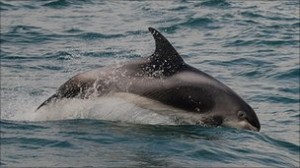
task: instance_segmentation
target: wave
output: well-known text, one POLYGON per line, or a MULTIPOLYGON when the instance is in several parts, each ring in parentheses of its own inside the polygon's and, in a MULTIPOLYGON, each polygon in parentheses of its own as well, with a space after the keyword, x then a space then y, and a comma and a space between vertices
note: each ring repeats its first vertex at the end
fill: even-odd
POLYGON ((8 32, 5 32, 1 33, 1 39, 1 43, 15 43, 24 44, 39 43, 51 40, 52 38, 46 34, 48 32, 40 28, 33 26, 19 25, 15 25, 17 26, 12 26, 10 27, 8 32), (3 38, 4 40, 3 42, 2 40, 3 38))
POLYGON ((85 4, 92 4, 92 1, 90 0, 53 0, 50 2, 48 2, 42 5, 43 6, 51 8, 58 9, 66 8, 72 6, 79 6, 85 4))
POLYGON ((193 27, 205 27, 214 22, 213 19, 209 18, 206 18, 198 17, 196 18, 191 18, 184 22, 179 24, 180 26, 193 27))
POLYGON ((249 46, 255 46, 259 47, 270 46, 274 47, 291 46, 298 46, 299 44, 299 40, 263 40, 259 39, 247 40, 243 40, 239 39, 237 40, 226 42, 226 46, 225 44, 224 47, 232 47, 249 46))
POLYGON ((202 28, 209 29, 218 29, 222 27, 218 25, 216 20, 213 19, 208 17, 197 17, 195 18, 190 18, 186 20, 182 21, 179 23, 173 23, 168 26, 161 26, 157 29, 164 30, 168 33, 174 33, 178 30, 187 28, 198 29, 204 29, 202 28))
POLYGON ((264 94, 266 95, 259 95, 254 98, 253 97, 253 101, 262 102, 266 102, 278 104, 295 104, 299 103, 299 98, 295 97, 297 96, 292 97, 288 97, 280 95, 268 94, 264 94))
POLYGON ((200 3, 199 6, 208 7, 212 7, 223 8, 227 8, 231 7, 231 4, 226 0, 205 0, 205 1, 200 3))
POLYGON ((10 10, 13 10, 17 8, 15 6, 8 3, 5 3, 1 1, 0 4, 0 11, 4 11, 12 9, 10 10))
POLYGON ((286 81, 286 80, 299 82, 300 78, 299 73, 300 75, 300 71, 299 67, 292 67, 290 68, 286 69, 288 70, 281 71, 267 75, 267 79, 268 78, 279 80, 282 80, 286 81))
MULTIPOLYGON (((160 157, 166 153, 187 159, 196 161, 193 165, 208 165, 212 162, 217 162, 220 164, 229 166, 246 165, 256 165, 257 166, 266 165, 279 167, 283 165, 295 166, 298 162, 292 158, 289 158, 287 154, 298 155, 299 145, 288 142, 284 140, 267 135, 263 133, 219 127, 215 128, 209 128, 198 126, 185 126, 147 125, 131 124, 119 122, 83 119, 74 119, 72 120, 37 122, 24 122, 8 121, 2 120, 0 121, 4 135, 1 140, 3 147, 16 146, 24 150, 39 150, 39 158, 42 159, 42 155, 49 156, 49 151, 52 155, 54 153, 50 151, 57 150, 62 151, 67 150, 64 156, 78 156, 77 154, 66 154, 75 151, 79 149, 84 152, 82 145, 87 148, 88 153, 92 152, 90 146, 94 147, 101 146, 101 151, 108 155, 109 151, 114 153, 124 149, 123 145, 131 147, 129 153, 142 151, 138 150, 142 145, 144 150, 152 150, 154 147, 159 148, 160 157), (114 146, 114 150, 111 150, 112 145, 114 146), (119 144, 123 147, 118 148, 119 144), (44 149, 48 152, 43 153, 44 149)), ((7 159, 8 155, 4 155, 3 164, 8 164, 11 160, 7 159)), ((137 160, 137 158, 131 158, 131 155, 127 155, 130 160, 137 160)), ((103 165, 106 162, 101 161, 103 165)), ((31 151, 30 155, 34 154, 31 151)))
POLYGON ((11 43, 26 44, 45 43, 50 42, 54 42, 58 40, 75 39, 91 41, 95 40, 108 39, 115 39, 127 36, 133 34, 106 34, 91 32, 84 32, 78 29, 70 29, 64 32, 67 32, 65 33, 58 34, 45 30, 44 30, 38 27, 22 25, 18 25, 16 26, 12 26, 8 32, 5 32, 1 33, 1 43, 11 43))
MULTIPOLYGON (((240 13, 241 15, 242 16, 250 18, 262 18, 270 20, 279 21, 299 21, 298 18, 294 17, 296 18, 292 17, 286 17, 277 15, 276 17, 272 15, 273 16, 269 16, 260 14, 261 12, 245 11, 244 11, 240 13)), ((270 13, 269 15, 271 15, 270 13)))
POLYGON ((91 32, 87 33, 82 33, 78 35, 74 36, 85 40, 91 40, 106 39, 117 38, 124 37, 124 35, 122 34, 108 34, 96 33, 91 32))

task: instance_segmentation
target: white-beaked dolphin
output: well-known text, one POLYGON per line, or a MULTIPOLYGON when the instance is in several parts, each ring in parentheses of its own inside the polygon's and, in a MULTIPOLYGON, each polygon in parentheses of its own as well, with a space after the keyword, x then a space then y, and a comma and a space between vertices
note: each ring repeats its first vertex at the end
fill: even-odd
POLYGON ((170 111, 165 111, 165 115, 174 115, 180 124, 202 124, 212 126, 224 126, 259 131, 260 129, 260 123, 253 109, 239 96, 231 89, 219 81, 207 74, 185 63, 182 58, 166 38, 158 31, 150 27, 149 30, 152 34, 155 40, 156 50, 151 56, 119 65, 114 65, 90 71, 76 75, 60 86, 57 92, 40 105, 37 109, 50 103, 54 103, 64 98, 80 98, 85 99, 94 96, 104 96, 116 93, 129 93, 145 99, 152 100, 165 106, 170 108, 170 111))

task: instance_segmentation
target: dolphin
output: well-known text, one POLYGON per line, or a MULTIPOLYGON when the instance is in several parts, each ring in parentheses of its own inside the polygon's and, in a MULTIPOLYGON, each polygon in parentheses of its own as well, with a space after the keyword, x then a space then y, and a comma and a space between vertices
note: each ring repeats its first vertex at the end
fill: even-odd
POLYGON ((148 99, 165 106, 167 110, 160 112, 169 115, 174 115, 179 124, 200 124, 210 126, 221 126, 258 131, 260 130, 260 123, 254 110, 237 94, 230 88, 211 76, 187 64, 171 44, 162 34, 150 26, 149 29, 154 38, 156 47, 154 53, 148 57, 116 65, 109 66, 78 74, 73 77, 59 87, 55 94, 42 103, 37 110, 44 106, 64 98, 68 99, 73 98, 87 99, 93 97, 97 97, 110 95, 114 93, 127 93, 138 96, 141 100, 148 99))

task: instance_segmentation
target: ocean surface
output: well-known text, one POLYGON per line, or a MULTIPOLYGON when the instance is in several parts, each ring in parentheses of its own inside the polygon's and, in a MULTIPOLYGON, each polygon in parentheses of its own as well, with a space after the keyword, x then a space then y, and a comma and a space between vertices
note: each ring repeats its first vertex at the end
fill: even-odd
POLYGON ((299 33, 300 29, 299 0, 277 1, 208 0, 202 1, 119 1, 73 0, 19 1, 0 0, 1 16, 1 156, 0 167, 81 167, 85 166, 104 167, 284 167, 299 167, 299 132, 300 120, 299 105, 299 33), (96 101, 82 100, 66 101, 50 112, 41 113, 34 111, 40 104, 55 92, 57 88, 75 74, 121 62, 133 60, 151 55, 155 49, 153 37, 148 31, 148 27, 154 27, 164 34, 183 57, 185 62, 213 76, 233 89, 253 107, 257 114, 261 124, 261 132, 218 127, 210 128, 197 125, 193 126, 170 125, 160 116, 145 115, 152 112, 116 98, 100 98, 96 101), (133 117, 133 113, 139 117, 138 122, 127 120, 133 117), (103 114, 111 114, 111 118, 103 118, 103 114))

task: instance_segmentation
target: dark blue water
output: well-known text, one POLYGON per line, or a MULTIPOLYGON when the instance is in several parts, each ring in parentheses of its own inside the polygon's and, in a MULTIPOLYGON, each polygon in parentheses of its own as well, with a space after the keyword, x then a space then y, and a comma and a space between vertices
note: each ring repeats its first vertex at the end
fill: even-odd
MULTIPOLYGON (((299 128, 300 124, 299 101, 299 46, 300 30, 299 1, 232 1, 228 0, 184 1, 149 1, 145 2, 133 1, 59 0, 37 1, 1 1, 0 5, 1 11, 1 166, 14 167, 61 167, 65 166, 142 167, 152 166, 171 167, 224 167, 229 166, 244 167, 299 167, 299 128), (245 99, 255 110, 261 123, 261 131, 257 132, 225 128, 209 128, 198 126, 175 126, 138 124, 116 121, 104 120, 91 116, 86 116, 86 111, 96 106, 90 102, 73 103, 70 107, 61 108, 59 112, 41 119, 36 117, 35 109, 63 83, 73 75, 96 68, 149 55, 154 51, 154 40, 147 30, 150 26, 158 29, 169 39, 187 63, 213 76, 229 86, 245 99), (76 115, 64 115, 68 112, 76 112, 76 115)), ((130 104, 124 105, 116 100, 103 100, 107 106, 102 111, 117 107, 115 115, 127 116, 121 108, 132 108, 130 104)), ((149 120, 155 121, 159 118, 142 118, 145 123, 149 120)))

